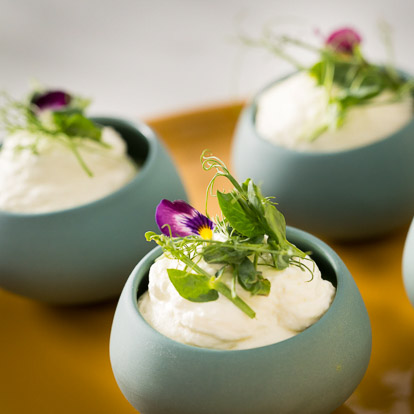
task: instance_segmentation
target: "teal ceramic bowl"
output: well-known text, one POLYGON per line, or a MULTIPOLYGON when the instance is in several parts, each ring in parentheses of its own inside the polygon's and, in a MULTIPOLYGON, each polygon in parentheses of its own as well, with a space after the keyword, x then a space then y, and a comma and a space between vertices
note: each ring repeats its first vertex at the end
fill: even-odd
POLYGON ((414 220, 413 218, 407 237, 404 249, 403 258, 403 278, 406 291, 412 305, 414 306, 414 220))
POLYGON ((122 188, 99 200, 77 207, 56 212, 41 214, 17 214, 0 211, 0 287, 21 295, 41 301, 58 304, 69 304, 99 301, 119 295, 128 276, 138 260, 144 256, 153 246, 145 240, 144 231, 157 229, 154 217, 156 206, 162 198, 186 199, 186 194, 173 162, 158 138, 148 126, 113 118, 94 118, 98 123, 114 127, 127 142, 129 155, 140 165, 140 170, 134 179, 122 188))
POLYGON ((348 398, 361 380, 369 363, 371 348, 371 327, 365 306, 352 276, 336 253, 314 236, 296 229, 288 228, 288 239, 305 251, 311 250, 323 276, 335 284, 337 291, 333 303, 325 315, 315 324, 293 338, 271 345, 252 349, 228 351, 199 348, 175 342, 154 330, 142 317, 137 306, 137 297, 147 289, 149 268, 161 251, 158 247, 148 254, 134 269, 123 290, 115 313, 110 340, 110 354, 113 371, 120 389, 132 405, 142 414, 232 414, 307 413, 322 414, 331 412, 348 398))
POLYGON ((289 224, 322 236, 337 239, 347 239, 366 238, 384 234, 409 223, 414 211, 414 192, 411 185, 414 180, 414 119, 401 129, 383 140, 358 148, 330 153, 296 151, 271 143, 260 136, 255 128, 257 105, 262 91, 245 108, 240 116, 236 130, 232 150, 232 165, 238 179, 243 180, 249 177, 261 184, 263 194, 274 197, 289 224))

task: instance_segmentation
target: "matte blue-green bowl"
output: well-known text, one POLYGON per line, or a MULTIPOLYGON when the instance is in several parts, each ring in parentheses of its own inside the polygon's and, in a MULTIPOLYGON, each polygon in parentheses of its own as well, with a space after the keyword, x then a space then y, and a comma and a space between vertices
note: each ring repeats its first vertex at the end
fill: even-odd
POLYGON ((414 212, 414 193, 412 184, 414 180, 414 118, 403 128, 383 140, 358 148, 330 153, 297 151, 283 147, 268 141, 259 135, 255 126, 258 101, 262 93, 274 84, 274 82, 256 96, 245 108, 240 116, 236 131, 232 148, 232 164, 238 180, 244 180, 249 177, 261 185, 263 193, 268 196, 274 196, 289 225, 295 226, 319 235, 337 239, 346 239, 365 238, 387 233, 408 223, 414 212))
POLYGON ((156 230, 157 226, 154 219, 155 209, 161 198, 186 199, 186 193, 171 159, 158 138, 148 126, 113 118, 95 118, 96 122, 114 127, 127 142, 129 153, 140 166, 140 170, 134 179, 122 188, 99 200, 77 207, 55 212, 40 214, 18 214, 0 211, 0 287, 37 300, 59 304, 81 303, 98 301, 119 295, 128 276, 138 260, 144 256, 153 246, 145 240, 144 233, 148 230, 156 230))
POLYGON ((403 278, 406 291, 412 305, 414 306, 414 220, 413 218, 407 237, 405 244, 403 256, 403 278))
POLYGON ((252 349, 227 351, 194 347, 176 342, 164 336, 152 328, 142 317, 137 306, 137 297, 147 289, 149 268, 162 251, 158 247, 139 262, 126 283, 118 303, 113 323, 110 342, 110 358, 116 380, 121 390, 130 403, 142 414, 273 414, 322 414, 331 412, 348 398, 362 379, 369 363, 371 348, 371 329, 367 311, 353 278, 341 260, 332 249, 315 237, 300 230, 288 228, 288 239, 305 251, 311 250, 324 278, 335 284, 337 291, 333 303, 325 315, 315 324, 293 338, 271 345, 252 349))

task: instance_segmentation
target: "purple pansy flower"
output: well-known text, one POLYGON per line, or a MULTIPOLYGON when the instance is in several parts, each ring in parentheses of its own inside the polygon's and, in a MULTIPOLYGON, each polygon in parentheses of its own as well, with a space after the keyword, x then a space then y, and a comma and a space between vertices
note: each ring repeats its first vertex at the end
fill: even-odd
POLYGON ((31 104, 35 106, 37 111, 40 112, 47 110, 55 111, 64 109, 70 104, 71 100, 71 95, 65 92, 57 90, 53 90, 51 91, 47 91, 43 93, 35 94, 31 100, 31 104))
POLYGON ((212 236, 212 231, 214 228, 214 223, 207 217, 184 201, 178 200, 173 202, 163 199, 157 207, 155 216, 156 222, 162 233, 168 236, 179 237, 183 237, 191 235, 198 235, 206 239, 210 239, 212 236))
POLYGON ((350 28, 342 28, 331 33, 325 41, 325 45, 331 47, 335 51, 339 53, 352 54, 355 47, 360 44, 362 39, 360 35, 354 30, 350 28))

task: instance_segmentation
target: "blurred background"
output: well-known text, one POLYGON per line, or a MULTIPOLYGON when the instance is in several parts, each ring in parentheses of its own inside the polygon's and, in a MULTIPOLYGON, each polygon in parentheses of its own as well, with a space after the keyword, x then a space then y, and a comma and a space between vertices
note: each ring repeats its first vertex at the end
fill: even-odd
POLYGON ((242 33, 257 37, 268 24, 280 31, 318 42, 321 36, 343 25, 350 25, 361 31, 365 55, 379 62, 385 60, 386 53, 378 29, 379 22, 385 21, 392 28, 395 60, 398 66, 406 71, 414 73, 414 55, 412 46, 414 5, 413 0, 367 0, 325 1, 239 0, 116 0, 35 0, 0 0, 0 88, 19 98, 24 97, 33 79, 47 86, 64 88, 94 99, 89 113, 112 115, 144 119, 247 98, 274 78, 292 70, 290 66, 262 50, 246 47, 236 38, 242 33))

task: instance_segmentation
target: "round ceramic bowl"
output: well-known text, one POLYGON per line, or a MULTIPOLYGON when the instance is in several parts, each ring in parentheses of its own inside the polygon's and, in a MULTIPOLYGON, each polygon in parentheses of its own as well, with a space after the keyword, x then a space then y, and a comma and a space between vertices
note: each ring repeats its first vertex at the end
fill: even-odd
POLYGON ((263 90, 245 108, 239 118, 232 149, 232 164, 237 178, 243 180, 249 177, 261 184, 263 193, 268 196, 274 196, 289 224, 322 236, 338 239, 366 238, 384 234, 409 222, 414 211, 414 192, 411 187, 414 177, 414 118, 404 127, 383 140, 358 148, 336 152, 309 152, 292 150, 269 142, 258 134, 255 123, 258 100, 263 90))
POLYGON ((110 340, 110 354, 113 371, 120 389, 132 405, 143 414, 209 414, 214 413, 227 414, 312 413, 319 414, 330 413, 347 399, 362 379, 369 363, 371 348, 371 327, 365 306, 353 278, 339 257, 325 244, 313 236, 300 230, 288 228, 288 239, 306 251, 310 249, 324 277, 334 283, 337 289, 333 303, 325 315, 315 324, 296 336, 276 344, 245 350, 215 350, 191 346, 176 342, 164 336, 151 327, 142 317, 137 306, 137 299, 147 288, 149 267, 161 253, 160 248, 153 249, 134 269, 123 290, 115 313, 110 340))
POLYGON ((93 302, 119 295, 128 276, 138 260, 144 256, 153 246, 145 240, 144 231, 157 229, 154 217, 156 206, 162 198, 186 199, 186 194, 175 167, 166 151, 153 131, 144 124, 135 124, 119 119, 102 117, 94 119, 101 124, 114 127, 127 142, 129 155, 140 165, 140 170, 134 179, 122 188, 99 200, 77 207, 50 213, 38 214, 18 214, 0 211, 0 287, 31 298, 51 303, 66 304, 93 302))
POLYGON ((414 217, 407 236, 407 237, 404 249, 403 258, 403 278, 406 291, 412 305, 414 306, 414 217))

